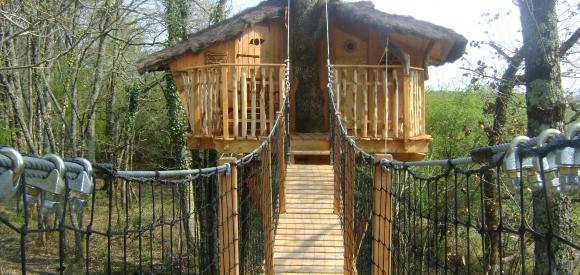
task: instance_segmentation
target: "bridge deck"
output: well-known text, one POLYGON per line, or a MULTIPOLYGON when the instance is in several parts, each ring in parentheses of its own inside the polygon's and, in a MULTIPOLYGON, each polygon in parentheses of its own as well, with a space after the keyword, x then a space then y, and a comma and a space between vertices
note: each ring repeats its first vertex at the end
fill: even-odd
POLYGON ((333 213, 333 195, 334 191, 332 167, 328 165, 289 165, 286 178, 286 213, 280 215, 278 227, 275 239, 274 252, 275 274, 301 274, 305 273, 344 274, 344 256, 343 237, 338 215, 333 213))

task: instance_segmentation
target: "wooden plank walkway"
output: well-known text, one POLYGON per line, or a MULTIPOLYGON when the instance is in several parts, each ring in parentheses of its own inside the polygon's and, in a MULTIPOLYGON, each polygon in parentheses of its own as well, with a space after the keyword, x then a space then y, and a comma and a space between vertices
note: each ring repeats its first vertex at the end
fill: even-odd
POLYGON ((338 215, 333 213, 333 198, 334 190, 332 166, 326 165, 288 165, 285 185, 286 187, 286 213, 280 215, 274 246, 275 274, 344 274, 344 256, 343 237, 338 215))

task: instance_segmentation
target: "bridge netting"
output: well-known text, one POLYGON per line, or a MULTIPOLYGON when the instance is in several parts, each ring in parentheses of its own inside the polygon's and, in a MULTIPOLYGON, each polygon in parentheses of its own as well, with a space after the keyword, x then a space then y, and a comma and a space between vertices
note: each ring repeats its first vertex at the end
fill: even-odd
POLYGON ((287 159, 286 113, 280 112, 271 133, 257 149, 239 159, 210 168, 174 171, 117 171, 109 165, 98 164, 94 167, 84 159, 62 160, 53 154, 45 157, 23 156, 9 147, 0 148, 0 214, 2 249, 0 260, 0 273, 79 274, 110 273, 166 274, 170 273, 207 274, 247 274, 265 273, 272 264, 272 251, 277 219, 280 211, 279 194, 284 179, 287 159), (234 263, 226 262, 235 258, 240 260, 234 263), (231 237, 234 230, 238 233, 235 239, 231 237))
MULTIPOLYGON (((254 151, 238 159, 229 159, 215 167, 173 171, 118 171, 108 164, 93 164, 81 158, 64 160, 54 154, 42 157, 24 156, 10 147, 0 147, 0 234, 2 242, 0 261, 0 273, 43 274, 115 273, 152 274, 184 273, 189 274, 250 274, 269 273, 273 268, 273 243, 280 207, 279 192, 283 190, 289 142, 287 123, 288 115, 288 95, 283 110, 279 112, 271 132, 254 151)), ((285 77, 287 94, 290 88, 289 75, 289 60, 287 62, 285 77)))
POLYGON ((334 107, 333 66, 328 62, 329 115, 331 119, 331 156, 335 173, 335 187, 338 191, 334 201, 338 206, 345 242, 345 274, 376 274, 568 274, 579 271, 580 239, 576 229, 580 227, 578 196, 580 189, 578 169, 580 162, 580 123, 572 124, 564 134, 550 128, 536 138, 516 137, 512 143, 474 149, 470 156, 456 159, 407 162, 400 162, 384 156, 374 156, 359 148, 354 140, 348 136, 334 107))
MULTIPOLYGON (((23 156, 9 147, 0 147, 0 234, 1 246, 0 273, 104 273, 273 274, 273 244, 279 214, 284 211, 284 180, 289 148, 289 55, 285 77, 286 101, 269 136, 253 152, 238 159, 225 160, 216 167, 174 171, 118 171, 108 165, 90 163, 82 159, 63 160, 53 154, 45 157, 23 156)), ((475 149, 470 156, 459 159, 401 162, 382 156, 374 156, 359 148, 345 130, 335 108, 333 65, 328 58, 328 85, 331 161, 335 176, 334 207, 339 215, 344 239, 345 274, 425 274, 438 273, 473 274, 566 274, 579 270, 580 237, 575 229, 580 228, 579 181, 580 123, 573 124, 564 135, 551 129, 534 139, 518 137, 512 143, 475 149)))
POLYGON ((573 123, 564 134, 554 129, 545 130, 536 138, 516 137, 511 143, 473 149, 470 156, 456 159, 407 162, 394 161, 390 156, 374 156, 359 148, 353 138, 349 137, 336 108, 334 65, 331 63, 328 0, 326 4, 327 85, 329 104, 331 155, 335 176, 335 206, 338 210, 343 230, 345 257, 345 274, 552 274, 571 274, 580 271, 580 235, 576 232, 580 225, 578 197, 580 190, 580 122, 573 123))

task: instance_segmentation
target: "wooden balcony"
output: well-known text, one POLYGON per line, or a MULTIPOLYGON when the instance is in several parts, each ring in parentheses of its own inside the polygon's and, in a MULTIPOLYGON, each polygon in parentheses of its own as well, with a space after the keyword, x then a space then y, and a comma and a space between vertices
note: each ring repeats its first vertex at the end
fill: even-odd
POLYGON ((402 66, 366 65, 334 65, 335 100, 338 113, 347 131, 348 135, 354 138, 359 146, 369 152, 380 153, 390 153, 400 155, 399 159, 413 160, 422 158, 427 151, 431 137, 425 132, 425 110, 424 69, 412 67, 406 69, 402 66))
POLYGON ((196 66, 179 71, 182 89, 181 94, 191 128, 191 132, 188 138, 188 144, 190 148, 211 148, 223 152, 249 152, 259 144, 260 140, 266 137, 272 128, 285 97, 284 64, 215 64, 217 65, 196 66))
MULTIPOLYGON (((285 95, 284 64, 218 64, 193 67, 178 71, 178 82, 191 129, 188 139, 189 148, 208 149, 215 149, 221 152, 250 152, 268 135, 276 119, 285 95)), ((401 66, 334 65, 335 99, 338 113, 349 135, 357 140, 357 144, 368 152, 393 154, 400 159, 409 160, 421 159, 427 151, 430 138, 425 132, 425 98, 423 69, 413 67, 406 69, 401 66)), ((292 149, 296 155, 307 155, 311 151, 318 155, 328 151, 328 134, 321 133, 310 135, 292 133, 292 149)))

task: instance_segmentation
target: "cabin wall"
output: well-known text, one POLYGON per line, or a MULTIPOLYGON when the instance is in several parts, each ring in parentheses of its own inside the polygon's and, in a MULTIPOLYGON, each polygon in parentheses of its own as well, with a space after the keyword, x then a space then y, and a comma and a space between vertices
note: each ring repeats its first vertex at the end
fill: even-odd
MULTIPOLYGON (((345 126, 350 135, 360 138, 383 138, 387 137, 402 138, 416 137, 424 135, 424 73, 422 69, 424 65, 425 51, 429 44, 429 40, 419 37, 406 34, 389 33, 389 44, 396 47, 410 56, 411 73, 406 76, 401 64, 393 63, 390 58, 386 77, 384 66, 387 34, 379 32, 367 25, 344 22, 339 19, 331 23, 331 60, 335 67, 335 85, 336 100, 340 102, 339 110, 345 126)), ((320 75, 326 75, 326 67, 321 67, 320 75)), ((432 50, 440 50, 442 46, 436 43, 432 50)), ((326 85, 325 77, 321 78, 321 84, 326 85)), ((320 56, 325 59, 326 53, 320 56)))
POLYGON ((286 56, 286 29, 282 21, 272 21, 270 22, 262 23, 258 24, 247 30, 235 40, 235 63, 247 64, 270 63, 278 64, 283 63, 286 56))

